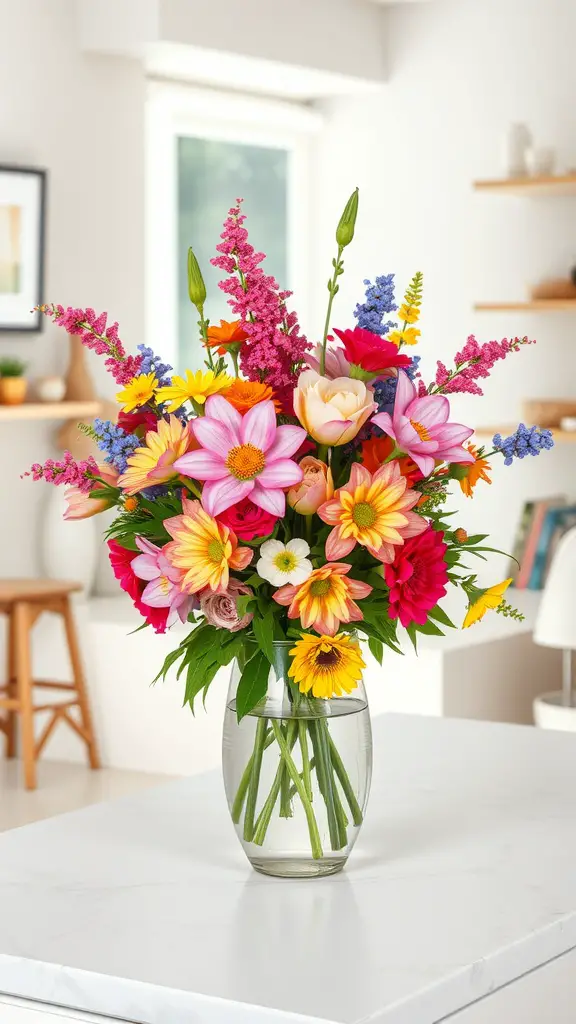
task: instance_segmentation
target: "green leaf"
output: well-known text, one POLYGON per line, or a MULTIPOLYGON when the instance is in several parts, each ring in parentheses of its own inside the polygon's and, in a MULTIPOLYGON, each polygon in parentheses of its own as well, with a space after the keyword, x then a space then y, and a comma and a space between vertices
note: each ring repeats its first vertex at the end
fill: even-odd
POLYGON ((382 575, 376 571, 373 570, 368 573, 368 577, 367 582, 374 588, 378 590, 387 590, 389 589, 382 575))
POLYGON ((429 621, 424 624, 416 624, 416 631, 422 634, 429 635, 443 636, 445 635, 433 622, 429 621))
POLYGON ((450 628, 456 628, 455 624, 450 619, 444 611, 438 604, 433 609, 429 610, 428 614, 430 618, 441 623, 450 628))
POLYGON ((406 626, 406 631, 412 643, 415 652, 418 653, 417 644, 417 637, 415 624, 411 623, 407 628, 406 626))
POLYGON ((246 663, 238 684, 236 699, 236 706, 238 722, 251 712, 267 692, 269 665, 268 659, 261 650, 257 650, 253 657, 246 663))
POLYGON ((384 647, 382 642, 370 636, 368 643, 369 648, 374 658, 382 665, 384 653, 384 647))
POLYGON ((171 667, 183 653, 183 649, 179 647, 175 650, 170 652, 165 659, 162 667, 152 681, 152 685, 156 683, 161 676, 163 680, 166 678, 167 673, 171 667))
POLYGON ((254 633, 260 649, 264 653, 270 664, 274 664, 274 651, 273 647, 274 627, 273 628, 274 618, 272 609, 269 607, 263 617, 256 616, 253 620, 252 625, 254 633))
POLYGON ((184 700, 184 704, 189 703, 192 713, 194 713, 194 699, 201 690, 207 690, 214 677, 221 667, 216 661, 204 668, 201 662, 192 661, 188 667, 184 700))
POLYGON ((253 589, 263 586, 266 582, 263 578, 256 574, 252 574, 245 582, 245 584, 253 589))
POLYGON ((248 612, 251 602, 254 602, 254 598, 253 595, 248 595, 240 594, 236 599, 236 603, 237 613, 240 619, 248 612))

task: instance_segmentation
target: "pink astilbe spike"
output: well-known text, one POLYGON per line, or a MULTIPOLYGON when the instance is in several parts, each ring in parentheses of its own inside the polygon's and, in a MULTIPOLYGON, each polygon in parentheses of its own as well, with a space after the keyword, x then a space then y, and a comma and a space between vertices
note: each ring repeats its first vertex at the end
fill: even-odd
POLYGON ((30 476, 36 481, 43 479, 47 482, 57 485, 63 484, 76 487, 83 493, 87 493, 94 489, 94 479, 100 476, 98 465, 92 456, 85 460, 76 461, 69 451, 65 451, 63 459, 59 461, 48 459, 43 465, 38 463, 33 464, 30 470, 22 475, 23 477, 30 476))
POLYGON ((106 355, 105 365, 118 384, 126 386, 140 371, 142 356, 127 355, 118 333, 118 322, 113 323, 110 327, 106 327, 108 314, 104 313, 97 315, 91 307, 85 309, 70 307, 65 308, 60 304, 51 303, 36 307, 39 311, 52 318, 54 323, 64 328, 68 334, 80 336, 83 344, 100 355, 106 355))

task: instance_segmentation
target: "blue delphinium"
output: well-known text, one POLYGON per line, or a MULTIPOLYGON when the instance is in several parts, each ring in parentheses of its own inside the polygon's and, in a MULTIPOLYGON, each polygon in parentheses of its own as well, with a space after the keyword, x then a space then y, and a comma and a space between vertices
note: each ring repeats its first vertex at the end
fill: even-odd
POLYGON ((150 347, 141 344, 137 346, 142 358, 140 369, 140 374, 146 374, 154 372, 160 386, 168 386, 171 382, 170 372, 174 369, 171 365, 162 363, 159 356, 156 355, 150 347))
POLYGON ((553 448, 554 443, 551 431, 536 426, 527 427, 521 422, 516 431, 508 437, 503 439, 500 433, 494 435, 493 440, 494 449, 504 454, 504 464, 510 466, 515 458, 521 459, 528 455, 537 456, 541 450, 553 448))
POLYGON ((363 283, 366 287, 365 302, 356 306, 354 316, 358 322, 358 326, 378 335, 383 336, 398 325, 392 321, 383 322, 384 315, 395 311, 399 309, 394 300, 394 274, 376 276, 374 285, 366 278, 363 283))
POLYGON ((142 442, 135 434, 128 434, 121 428, 108 421, 96 418, 92 426, 92 434, 100 450, 106 453, 105 461, 111 464, 122 474, 126 469, 128 457, 133 453, 135 449, 141 446, 142 442))

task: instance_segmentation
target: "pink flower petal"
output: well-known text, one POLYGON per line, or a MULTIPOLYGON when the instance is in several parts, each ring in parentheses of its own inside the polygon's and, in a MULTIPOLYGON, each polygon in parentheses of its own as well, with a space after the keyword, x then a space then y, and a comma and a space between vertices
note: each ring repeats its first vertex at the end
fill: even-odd
POLYGON ((403 513, 408 521, 407 525, 402 528, 402 535, 404 539, 407 539, 422 534, 428 527, 428 521, 422 516, 414 512, 405 509, 403 513))
POLYGON ((241 414, 221 395, 209 396, 205 404, 205 416, 208 416, 222 424, 231 432, 234 437, 234 443, 239 445, 242 420, 241 414))
POLYGON ((259 403, 252 408, 243 416, 240 435, 242 444, 251 444, 262 451, 267 452, 274 442, 276 434, 276 414, 274 405, 272 401, 268 400, 259 403))
POLYGON ((397 383, 393 415, 394 421, 398 415, 404 415, 408 406, 417 396, 417 391, 407 374, 400 370, 398 373, 398 385, 397 383))
POLYGON ((203 448, 225 460, 231 448, 237 444, 235 433, 231 432, 225 425, 210 417, 209 416, 199 417, 193 422, 193 431, 196 438, 203 448))
POLYGON ((325 551, 327 559, 331 561, 342 557, 350 553, 355 546, 356 542, 353 537, 341 538, 339 527, 335 527, 331 532, 328 537, 325 544, 325 551))
POLYGON ((228 476, 229 472, 222 458, 206 450, 197 450, 188 453, 175 460, 174 467, 181 474, 201 481, 208 480, 218 480, 228 476))
POLYGON ((169 607, 171 603, 173 584, 166 590, 165 582, 162 577, 158 578, 147 584, 142 594, 141 598, 141 602, 151 607, 169 607))
MULTIPOLYGON (((416 421, 423 426, 427 428, 433 428, 441 425, 447 422, 450 411, 450 407, 448 399, 440 395, 417 398, 410 404, 406 410, 407 417, 416 421)), ((436 434, 436 430, 432 431, 436 434)))
POLYGON ((412 448, 406 452, 412 459, 418 467, 423 475, 424 476, 428 476, 434 471, 435 461, 433 457, 422 453, 413 448, 412 448))
POLYGON ((254 483, 254 488, 251 494, 251 500, 261 508, 278 517, 283 517, 286 511, 285 502, 285 496, 283 491, 278 489, 265 489, 259 486, 258 479, 254 483))
POLYGON ((306 432, 303 428, 293 425, 282 425, 277 428, 275 439, 267 452, 267 462, 271 459, 286 458, 294 454, 302 444, 306 436, 306 432))
POLYGON ((473 433, 473 429, 461 424, 453 423, 447 423, 433 433, 438 441, 441 447, 458 445, 469 438, 473 433))
POLYGON ((132 570, 137 577, 141 579, 150 581, 158 578, 160 574, 156 558, 147 554, 142 554, 133 559, 131 564, 132 570))
POLYGON ((350 419, 345 420, 332 420, 322 423, 320 430, 323 439, 323 443, 330 445, 334 445, 338 444, 340 439, 344 434, 355 422, 350 419))
POLYGON ((258 484, 263 487, 278 488, 286 488, 301 482, 304 475, 303 471, 299 465, 290 459, 277 459, 268 465, 268 455, 267 458, 267 463, 264 469, 257 477, 258 484))
POLYGON ((389 413, 384 412, 374 415, 371 422, 381 429, 389 436, 395 440, 395 432, 391 417, 390 417, 389 413))
POLYGON ((461 446, 451 446, 446 448, 442 447, 437 454, 438 458, 448 462, 467 463, 471 463, 475 461, 474 456, 461 446))
POLYGON ((160 548, 146 538, 141 536, 135 536, 134 540, 138 548, 145 554, 155 556, 161 552, 160 548))
POLYGON ((223 479, 214 479, 205 483, 202 492, 202 504, 205 510, 212 516, 216 516, 252 493, 254 486, 254 481, 242 481, 230 475, 223 479))

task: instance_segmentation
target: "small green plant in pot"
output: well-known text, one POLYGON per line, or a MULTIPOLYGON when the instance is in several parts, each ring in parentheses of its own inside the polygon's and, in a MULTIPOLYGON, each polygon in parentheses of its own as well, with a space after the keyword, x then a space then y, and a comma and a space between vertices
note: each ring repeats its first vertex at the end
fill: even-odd
POLYGON ((12 357, 0 357, 0 404, 9 405, 17 405, 23 403, 26 395, 27 381, 24 375, 26 364, 22 360, 12 357))

